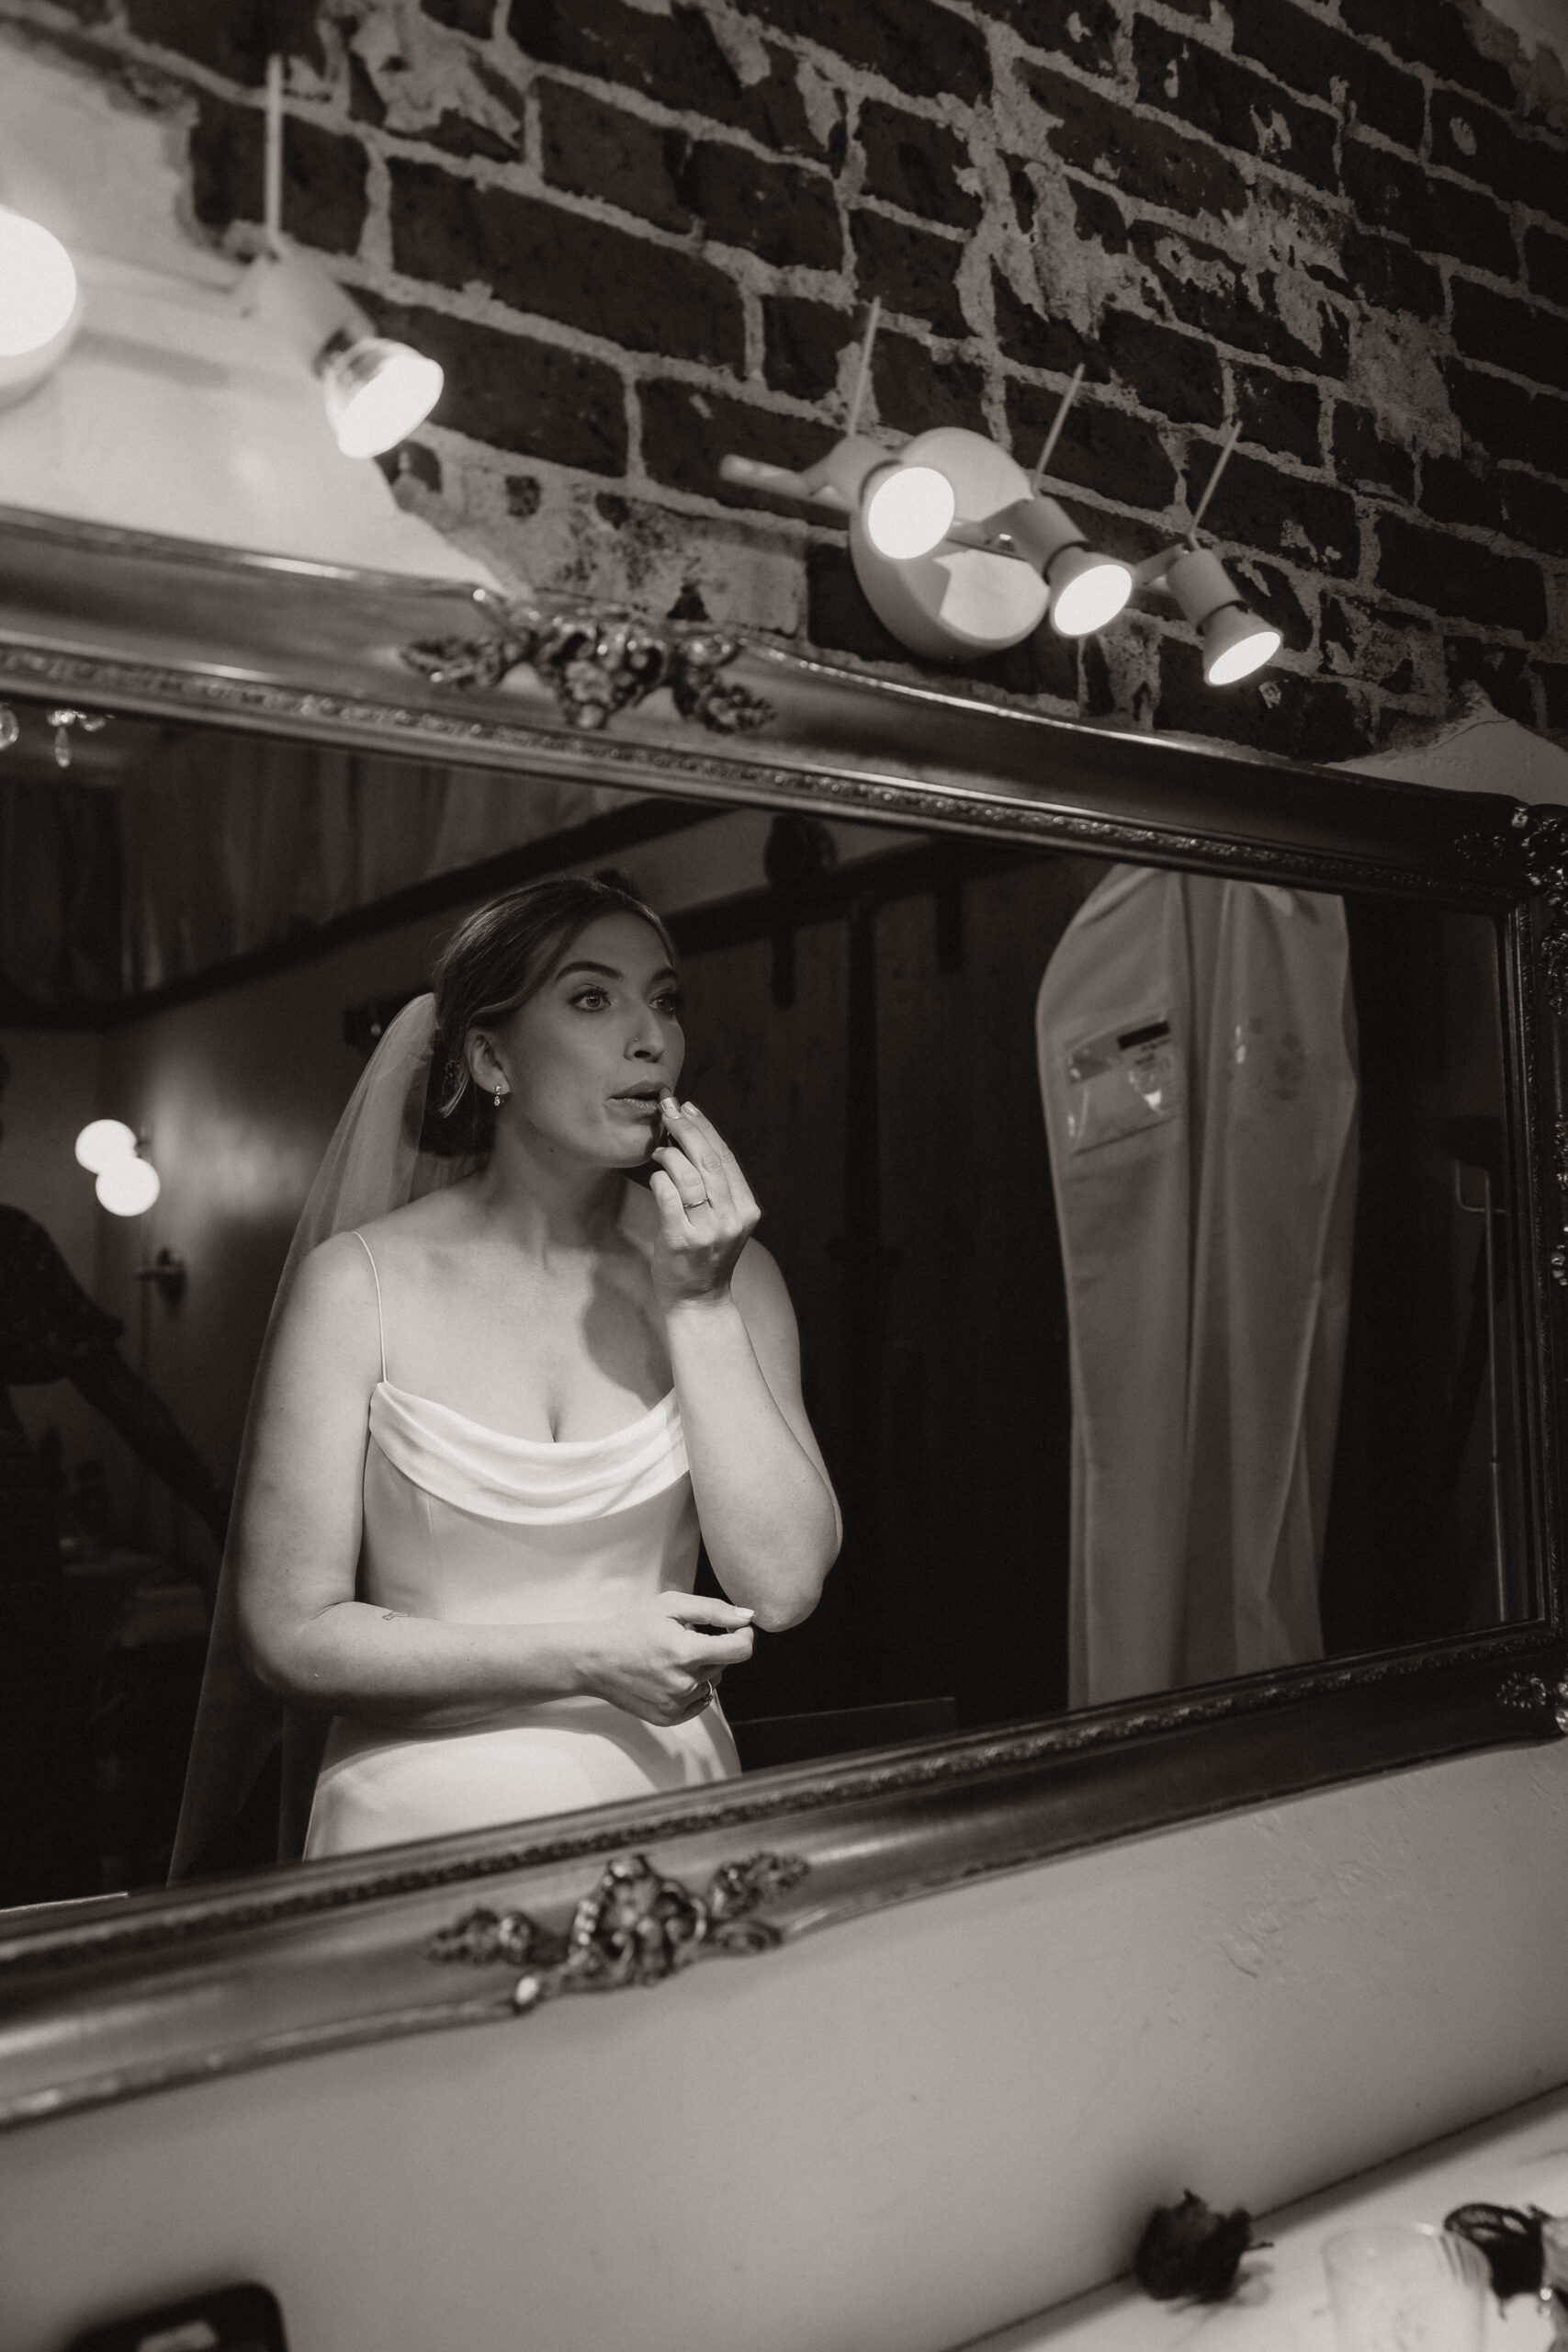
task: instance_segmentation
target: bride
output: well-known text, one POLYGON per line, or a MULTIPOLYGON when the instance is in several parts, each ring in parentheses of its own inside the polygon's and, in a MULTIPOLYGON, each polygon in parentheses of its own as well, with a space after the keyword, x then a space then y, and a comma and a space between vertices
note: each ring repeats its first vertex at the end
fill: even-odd
POLYGON ((509 892, 470 915, 444 949, 428 996, 398 1016, 350 1106, 301 1224, 262 1361, 238 1482, 215 1654, 229 1650, 273 1699, 331 1721, 304 1842, 313 1858, 717 1781, 739 1769, 716 1693, 723 1671, 750 1656, 754 1630, 793 1626, 814 1608, 840 1543, 839 1510, 801 1399, 795 1320, 776 1263, 752 1237, 760 1213, 735 1158, 701 1109, 677 1096, 684 1048, 671 947, 659 918, 618 885, 567 877, 509 892), (699 1534, 726 1600, 693 1593, 699 1534))

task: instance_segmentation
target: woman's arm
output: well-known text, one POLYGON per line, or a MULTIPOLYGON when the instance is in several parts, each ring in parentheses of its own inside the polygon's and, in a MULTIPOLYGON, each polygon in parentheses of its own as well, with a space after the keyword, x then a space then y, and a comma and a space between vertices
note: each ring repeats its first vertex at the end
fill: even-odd
POLYGON ((671 1144, 655 1154, 660 1168, 651 1181, 662 1225, 653 1261, 704 1542, 716 1577, 732 1599, 750 1608, 763 1630, 781 1630, 799 1623, 814 1610, 841 1540, 840 1510, 801 1396, 797 1326, 784 1280, 772 1255, 750 1236, 760 1216, 734 1156, 702 1114, 669 1100, 663 1108, 671 1144))
POLYGON ((752 1639, 739 1609, 682 1594, 603 1623, 497 1625, 454 1623, 388 1611, 355 1599, 368 1408, 379 1368, 373 1277, 364 1249, 351 1234, 326 1242, 304 1262, 264 1359, 238 1477, 231 1545, 242 1642, 249 1668, 274 1693, 315 1711, 348 1713, 416 1729, 459 1727, 517 1705, 589 1691, 654 1722, 671 1723, 706 1704, 705 1677, 749 1656, 752 1639))

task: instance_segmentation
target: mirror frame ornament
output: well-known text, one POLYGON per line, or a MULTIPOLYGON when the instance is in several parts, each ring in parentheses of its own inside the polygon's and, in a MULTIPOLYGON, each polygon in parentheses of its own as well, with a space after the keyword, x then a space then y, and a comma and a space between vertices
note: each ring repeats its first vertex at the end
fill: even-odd
POLYGON ((0 1939, 0 2126, 9 2127, 334 2047, 526 2015, 552 1996, 654 1983, 699 1959, 755 1954, 837 1921, 1096 1844, 1479 1747, 1568 1734, 1560 1524, 1564 1430, 1560 1391, 1568 1270, 1568 810, 1528 808, 1502 796, 1452 794, 1043 715, 942 683, 913 684, 840 669, 759 640, 596 609, 508 602, 486 590, 223 550, 0 509, 0 695, 233 728, 540 776, 976 834, 1331 890, 1364 888, 1503 918, 1507 1098, 1525 1339, 1523 1514, 1541 1614, 1506 1627, 1044 1720, 756 1774, 723 1786, 165 1893, 12 1917, 0 1939))

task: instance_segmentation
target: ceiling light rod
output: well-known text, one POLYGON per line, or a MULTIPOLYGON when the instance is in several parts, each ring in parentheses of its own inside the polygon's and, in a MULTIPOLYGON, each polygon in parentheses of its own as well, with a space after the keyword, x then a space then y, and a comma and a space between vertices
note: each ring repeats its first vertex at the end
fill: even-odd
POLYGON ((1196 549, 1198 531, 1209 503, 1241 435, 1242 426, 1239 419, 1233 426, 1224 445, 1190 521, 1186 537, 1186 544, 1190 549, 1196 549))
POLYGON ((808 469, 795 469, 737 455, 726 455, 720 464, 721 478, 734 484, 794 496, 829 505, 839 511, 852 510, 856 500, 847 492, 841 453, 867 451, 875 466, 892 463, 891 452, 860 439, 857 429, 869 383, 872 354, 880 322, 881 298, 872 300, 866 331, 860 349, 843 437, 827 456, 808 469))
POLYGON ((1031 488, 1034 494, 1039 495, 1050 458, 1053 455, 1066 418, 1084 379, 1086 367, 1080 362, 1075 368, 1061 400, 1031 477, 1031 488))
POLYGON ((264 165, 264 234, 266 251, 276 255, 282 250, 282 207, 283 104, 285 61, 281 53, 274 51, 266 60, 264 165))

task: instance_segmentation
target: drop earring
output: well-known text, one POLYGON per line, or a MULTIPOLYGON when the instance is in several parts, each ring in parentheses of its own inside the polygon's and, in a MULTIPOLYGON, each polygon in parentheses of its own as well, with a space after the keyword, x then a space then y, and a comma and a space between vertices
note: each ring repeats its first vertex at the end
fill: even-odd
POLYGON ((494 1108, 498 1113, 502 1105, 504 1099, 503 1091, 499 1084, 494 1088, 493 1100, 494 1108))

